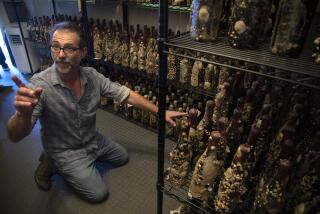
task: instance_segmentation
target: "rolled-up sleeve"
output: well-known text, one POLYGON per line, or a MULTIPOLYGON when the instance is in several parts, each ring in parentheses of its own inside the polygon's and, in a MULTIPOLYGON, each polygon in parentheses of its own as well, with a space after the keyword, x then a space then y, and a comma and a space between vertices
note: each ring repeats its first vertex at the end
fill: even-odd
POLYGON ((105 77, 101 74, 99 74, 99 78, 101 82, 101 95, 104 96, 110 97, 120 102, 123 102, 128 97, 130 93, 130 89, 127 87, 118 83, 110 81, 110 79, 105 77))

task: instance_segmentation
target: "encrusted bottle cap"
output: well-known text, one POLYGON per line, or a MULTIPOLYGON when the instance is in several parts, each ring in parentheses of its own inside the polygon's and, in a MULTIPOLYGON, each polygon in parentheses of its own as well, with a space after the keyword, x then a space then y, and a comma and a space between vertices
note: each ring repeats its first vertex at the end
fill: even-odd
MULTIPOLYGON (((264 82, 265 80, 265 77, 262 76, 258 76, 256 81, 258 81, 261 86, 264 82)), ((268 67, 264 66, 260 66, 260 69, 263 70, 268 69, 268 67), (263 69, 264 68, 266 69, 263 69)))
POLYGON ((232 118, 235 122, 236 121, 240 120, 240 119, 242 115, 242 111, 240 109, 236 108, 235 108, 232 118))
POLYGON ((299 118, 299 114, 294 112, 290 112, 288 117, 287 124, 289 126, 296 127, 297 123, 297 121, 299 118))
POLYGON ((218 146, 220 142, 222 136, 220 132, 218 131, 212 131, 210 134, 209 140, 209 144, 211 145, 218 146))
POLYGON ((190 126, 194 128, 196 128, 198 119, 198 110, 194 108, 191 108, 189 111, 190 126))
POLYGON ((211 119, 213 112, 213 111, 215 104, 213 100, 208 100, 206 103, 205 113, 204 116, 204 120, 207 121, 211 120, 211 119))
POLYGON ((223 85, 224 89, 226 92, 227 94, 229 92, 230 88, 230 83, 228 82, 224 82, 223 85))
POLYGON ((294 141, 290 139, 287 139, 283 141, 280 144, 281 150, 280 154, 280 158, 288 158, 292 155, 294 154, 296 145, 295 145, 294 141))
POLYGON ((315 135, 312 140, 311 147, 312 150, 316 151, 320 151, 320 131, 317 131, 315 135))
POLYGON ((234 162, 240 162, 244 163, 247 158, 249 154, 251 149, 250 145, 246 144, 240 144, 238 148, 234 158, 235 158, 234 162))
POLYGON ((260 128, 262 132, 263 131, 264 131, 268 129, 271 119, 269 115, 263 115, 260 128))
POLYGON ((223 133, 226 129, 227 127, 228 122, 228 118, 226 117, 220 117, 219 120, 218 119, 216 126, 217 124, 217 130, 223 133))
POLYGON ((262 108, 262 114, 264 115, 268 115, 270 112, 272 107, 271 104, 264 104, 262 108))
POLYGON ((298 115, 303 113, 303 104, 298 103, 294 105, 293 112, 294 113, 298 114, 298 115))
POLYGON ((258 139, 260 134, 260 130, 254 126, 251 127, 253 128, 251 128, 249 136, 247 141, 249 145, 255 145, 258 139))
POLYGON ((297 93, 296 97, 295 98, 296 102, 301 104, 304 103, 305 99, 306 101, 307 95, 304 93, 297 93))
POLYGON ((236 108, 241 109, 243 108, 245 100, 243 99, 245 98, 240 97, 242 98, 238 98, 237 103, 237 104, 236 108))
POLYGON ((246 102, 251 102, 252 101, 255 94, 255 90, 252 88, 251 88, 247 90, 246 98, 246 102))
POLYGON ((279 164, 278 172, 279 180, 282 185, 286 183, 289 175, 290 175, 290 174, 292 167, 292 162, 290 160, 286 159, 280 159, 279 164))
POLYGON ((270 104, 271 106, 271 94, 269 93, 265 95, 264 102, 262 103, 266 104, 270 104))
POLYGON ((257 81, 253 81, 252 85, 251 86, 252 89, 257 90, 260 86, 261 84, 257 81))

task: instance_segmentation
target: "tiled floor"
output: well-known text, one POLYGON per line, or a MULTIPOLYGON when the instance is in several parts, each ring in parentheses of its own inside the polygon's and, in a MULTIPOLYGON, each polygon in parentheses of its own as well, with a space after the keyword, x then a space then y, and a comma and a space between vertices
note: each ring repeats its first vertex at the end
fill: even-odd
MULTIPOLYGON (((44 192, 38 189, 33 180, 33 173, 38 163, 38 158, 42 149, 39 133, 40 127, 38 123, 32 133, 19 143, 15 144, 9 142, 5 134, 5 125, 8 119, 14 112, 13 103, 13 97, 17 88, 13 86, 13 89, 0 90, 0 214, 65 214, 88 213, 93 214, 97 213, 120 214, 152 214, 156 213, 157 195, 156 191, 157 167, 157 135, 153 133, 113 115, 101 110, 97 111, 97 126, 102 133, 109 136, 123 145, 128 149, 130 156, 130 162, 126 166, 109 171, 103 170, 104 177, 109 186, 110 192, 110 196, 108 200, 100 204, 90 204, 77 197, 60 176, 54 176, 53 181, 53 187, 49 192, 44 192)), ((164 201, 164 209, 163 213, 169 213, 169 209, 176 208, 179 204, 172 199, 165 196, 164 201)), ((10 79, 10 72, 0 71, 3 78, 0 79, 0 84, 14 85, 10 79)), ((11 72, 17 74, 22 78, 24 77, 15 71, 11 72)), ((171 141, 166 144, 172 145, 171 141)), ((23 81, 27 82, 26 77, 23 81)), ((166 150, 170 149, 168 145, 166 150)))

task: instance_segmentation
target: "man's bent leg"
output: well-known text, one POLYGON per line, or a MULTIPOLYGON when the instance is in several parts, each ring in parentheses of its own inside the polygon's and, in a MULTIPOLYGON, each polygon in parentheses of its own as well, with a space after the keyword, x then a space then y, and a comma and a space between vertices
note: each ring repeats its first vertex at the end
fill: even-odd
POLYGON ((98 160, 102 162, 106 162, 110 164, 115 167, 119 167, 126 164, 129 160, 129 156, 127 151, 124 147, 117 143, 106 137, 105 137, 103 141, 99 143, 98 158, 98 160))
POLYGON ((59 167, 58 170, 59 174, 73 187, 73 189, 89 202, 96 203, 100 202, 106 199, 108 195, 108 191, 106 185, 103 180, 97 169, 95 168, 94 164, 94 160, 89 156, 76 160, 75 160, 70 163, 66 163, 59 167))

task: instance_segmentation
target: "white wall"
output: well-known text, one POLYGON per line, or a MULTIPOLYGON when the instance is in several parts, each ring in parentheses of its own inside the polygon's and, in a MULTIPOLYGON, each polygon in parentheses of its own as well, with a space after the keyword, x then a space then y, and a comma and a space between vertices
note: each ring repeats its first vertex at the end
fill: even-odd
POLYGON ((112 19, 115 20, 120 20, 118 21, 122 23, 122 8, 120 4, 116 2, 112 2, 106 3, 101 0, 97 0, 95 4, 87 4, 87 7, 88 17, 98 18, 102 19, 106 19, 106 21, 108 21, 112 19))
MULTIPOLYGON (((132 6, 130 7, 129 8, 129 24, 132 25, 140 24, 141 27, 145 24, 149 26, 154 26, 158 28, 159 21, 158 10, 132 6)), ((189 13, 181 13, 173 11, 169 11, 169 28, 170 28, 175 31, 179 29, 182 32, 186 31, 189 21, 189 17, 190 17, 189 13)))

